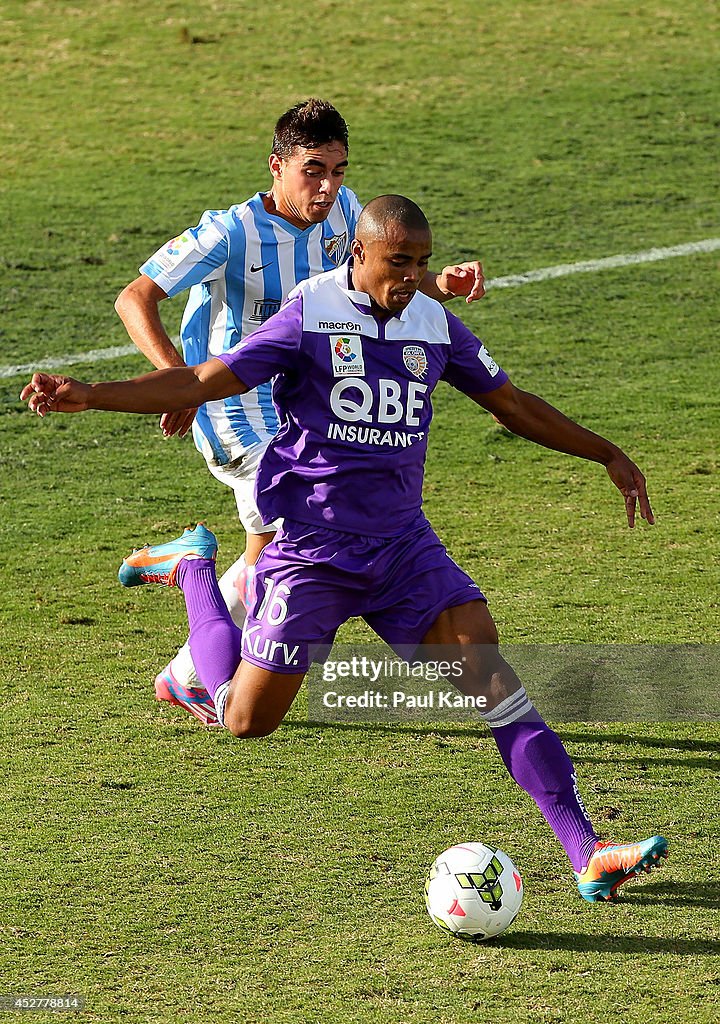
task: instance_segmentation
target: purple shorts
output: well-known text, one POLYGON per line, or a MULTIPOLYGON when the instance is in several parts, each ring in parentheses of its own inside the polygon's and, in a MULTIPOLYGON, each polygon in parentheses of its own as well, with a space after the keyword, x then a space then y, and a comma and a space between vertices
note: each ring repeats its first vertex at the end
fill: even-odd
POLYGON ((370 538, 285 520, 274 541, 264 548, 256 568, 255 587, 243 633, 242 656, 249 663, 283 673, 307 672, 310 660, 309 649, 319 645, 332 645, 337 628, 353 616, 361 616, 384 641, 397 650, 417 646, 443 610, 476 600, 486 601, 477 584, 450 557, 427 520, 421 515, 413 525, 395 538, 370 538))

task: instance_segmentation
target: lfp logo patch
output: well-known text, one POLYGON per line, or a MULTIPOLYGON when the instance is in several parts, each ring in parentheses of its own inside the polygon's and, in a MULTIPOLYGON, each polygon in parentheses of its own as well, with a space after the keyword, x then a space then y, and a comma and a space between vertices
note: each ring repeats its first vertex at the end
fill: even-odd
POLYGON ((406 368, 418 378, 422 379, 426 373, 428 368, 428 362, 426 354, 423 348, 419 346, 405 346, 403 350, 403 361, 406 368))
POLYGON ((335 377, 356 376, 362 376, 365 372, 361 337, 354 335, 330 335, 330 343, 333 373, 335 377))

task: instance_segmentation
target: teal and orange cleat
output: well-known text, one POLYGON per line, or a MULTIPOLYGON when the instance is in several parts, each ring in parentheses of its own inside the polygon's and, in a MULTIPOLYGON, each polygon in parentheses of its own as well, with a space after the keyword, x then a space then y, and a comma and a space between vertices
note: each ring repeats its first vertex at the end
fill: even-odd
POLYGON ((167 543, 158 545, 148 545, 136 550, 124 560, 118 573, 118 579, 123 586, 132 587, 148 583, 156 583, 168 586, 174 586, 175 569, 182 558, 191 555, 214 560, 217 553, 217 541, 213 533, 206 528, 201 522, 194 529, 186 528, 181 537, 167 543))
POLYGON ((667 842, 664 837, 656 835, 643 841, 622 845, 611 842, 598 842, 587 866, 583 872, 575 873, 579 892, 583 899, 591 902, 612 901, 616 898, 617 889, 626 882, 644 872, 648 872, 658 865, 661 859, 668 856, 667 842))
POLYGON ((155 679, 155 693, 157 701, 164 701, 176 706, 182 707, 195 717, 204 725, 208 727, 220 727, 215 706, 209 693, 202 685, 192 686, 186 686, 176 680, 169 664, 155 679))

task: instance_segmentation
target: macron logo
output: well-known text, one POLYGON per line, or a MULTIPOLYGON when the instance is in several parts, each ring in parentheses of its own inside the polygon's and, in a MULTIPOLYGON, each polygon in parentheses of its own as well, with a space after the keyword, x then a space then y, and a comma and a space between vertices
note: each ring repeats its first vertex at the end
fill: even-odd
POLYGON ((362 329, 361 325, 350 321, 345 322, 323 321, 318 321, 318 329, 322 331, 339 331, 361 333, 362 329))

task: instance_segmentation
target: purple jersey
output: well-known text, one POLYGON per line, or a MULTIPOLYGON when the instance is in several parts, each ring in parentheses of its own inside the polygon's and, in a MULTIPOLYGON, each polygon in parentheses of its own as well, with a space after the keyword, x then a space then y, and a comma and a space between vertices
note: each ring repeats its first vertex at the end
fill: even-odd
POLYGON ((439 379, 470 395, 489 392, 504 384, 508 377, 492 359, 480 340, 439 303, 418 292, 403 312, 382 320, 372 315, 368 296, 351 288, 351 266, 346 265, 302 283, 290 295, 285 306, 235 348, 219 357, 249 389, 277 375, 272 394, 280 415, 280 429, 263 456, 256 480, 257 505, 266 523, 282 517, 363 536, 392 537, 402 533, 416 518, 421 508, 424 465, 432 410, 431 395, 439 379))

